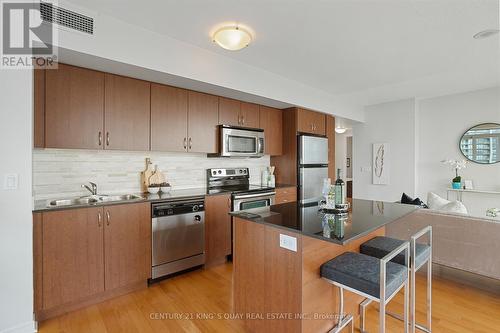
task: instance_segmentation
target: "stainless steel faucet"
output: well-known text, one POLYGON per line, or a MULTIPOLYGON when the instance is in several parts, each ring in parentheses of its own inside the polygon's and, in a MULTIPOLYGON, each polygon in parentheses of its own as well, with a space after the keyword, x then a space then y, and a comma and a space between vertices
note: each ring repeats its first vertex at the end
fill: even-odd
POLYGON ((92 195, 97 195, 97 184, 92 182, 89 182, 89 183, 91 187, 87 186, 89 185, 82 184, 81 186, 82 188, 86 188, 92 195))

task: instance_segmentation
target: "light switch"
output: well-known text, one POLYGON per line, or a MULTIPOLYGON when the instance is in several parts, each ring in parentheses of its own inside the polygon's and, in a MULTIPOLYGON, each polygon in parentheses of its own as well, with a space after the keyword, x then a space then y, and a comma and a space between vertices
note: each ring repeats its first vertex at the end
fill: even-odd
POLYGON ((361 167, 361 172, 371 172, 372 170, 371 166, 363 166, 365 167, 361 167))
POLYGON ((6 174, 4 178, 4 189, 7 190, 14 190, 18 189, 18 174, 6 174))
POLYGON ((290 250, 294 252, 297 252, 297 238, 282 234, 280 234, 280 247, 290 250))

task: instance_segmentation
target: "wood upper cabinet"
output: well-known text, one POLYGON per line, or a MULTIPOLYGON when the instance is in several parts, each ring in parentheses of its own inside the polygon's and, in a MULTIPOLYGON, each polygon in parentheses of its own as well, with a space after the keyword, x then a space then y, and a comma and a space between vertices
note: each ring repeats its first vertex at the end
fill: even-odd
MULTIPOLYGON (((42 213, 42 221, 35 221, 42 224, 41 233, 41 245, 36 246, 42 250, 37 255, 42 257, 41 262, 42 268, 36 268, 42 272, 41 281, 42 291, 34 293, 42 296, 41 306, 46 309, 56 306, 76 301, 104 291, 104 264, 102 208, 83 208, 42 213)), ((40 262, 39 257, 35 257, 35 262, 40 262)), ((34 230, 40 230, 37 226, 34 230)))
POLYGON ((259 105, 255 104, 222 97, 219 97, 219 124, 224 125, 239 126, 244 127, 255 128, 259 128, 259 105))
POLYGON ((231 217, 228 215, 231 210, 231 198, 230 194, 223 194, 217 195, 206 196, 205 201, 205 233, 206 265, 209 266, 222 263, 226 260, 226 256, 231 254, 231 217))
POLYGON ((190 152, 211 153, 216 153, 218 147, 217 143, 218 131, 217 127, 218 123, 218 109, 219 101, 217 96, 192 91, 188 91, 188 149, 190 152))
POLYGON ((241 102, 237 100, 221 97, 219 97, 219 124, 223 125, 240 126, 241 124, 241 102))
POLYGON ((283 127, 282 110, 277 109, 264 106, 260 106, 259 127, 260 128, 264 129, 265 141, 265 154, 276 156, 282 154, 282 148, 283 134, 282 129, 283 127))
MULTIPOLYGON (((104 87, 104 73, 63 64, 59 64, 58 70, 45 70, 45 148, 79 148, 98 149, 103 147, 104 87)), ((35 91, 36 101, 35 115, 40 111, 39 93, 35 91)), ((39 116, 35 118, 35 128, 38 128, 43 120, 39 116)), ((35 90, 42 87, 39 77, 35 76, 36 82, 35 90)), ((36 140, 40 145, 40 137, 36 140)))
POLYGON ((104 140, 106 149, 131 150, 146 151, 150 149, 150 82, 105 73, 105 127, 106 131, 104 140))
POLYGON ((251 103, 245 102, 241 102, 241 126, 252 128, 259 128, 259 105, 251 103))
POLYGON ((298 109, 297 117, 298 123, 298 131, 300 132, 321 135, 325 135, 326 133, 325 129, 326 123, 326 119, 325 115, 321 113, 303 109, 298 109))
POLYGON ((178 152, 187 151, 188 127, 188 90, 152 83, 151 86, 151 150, 156 151, 173 151, 178 152))
POLYGON ((34 95, 34 113, 33 117, 34 121, 34 130, 33 143, 35 148, 41 148, 45 147, 45 73, 45 69, 33 69, 34 95))
POLYGON ((328 141, 328 176, 333 182, 337 177, 336 173, 335 156, 335 118, 330 115, 326 115, 326 134, 328 141))
POLYGON ((104 241, 105 247, 104 251, 105 255, 105 286, 107 290, 113 289, 131 284, 132 283, 148 279, 151 275, 151 226, 150 203, 139 203, 137 204, 128 204, 108 206, 104 206, 104 220, 105 224, 104 241))

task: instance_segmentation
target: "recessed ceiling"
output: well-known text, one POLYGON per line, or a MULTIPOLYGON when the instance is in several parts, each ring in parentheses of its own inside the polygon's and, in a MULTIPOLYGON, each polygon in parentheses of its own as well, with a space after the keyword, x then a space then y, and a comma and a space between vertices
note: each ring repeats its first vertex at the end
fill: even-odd
POLYGON ((492 38, 477 40, 471 37, 478 32, 487 29, 499 29, 499 0, 379 0, 291 1, 278 0, 270 1, 214 0, 203 1, 191 0, 158 0, 142 1, 120 0, 71 0, 77 5, 118 18, 122 20, 266 70, 322 90, 334 95, 347 96, 386 87, 413 82, 422 82, 404 93, 418 98, 420 88, 429 90, 429 84, 435 83, 437 88, 443 82, 453 82, 453 77, 461 77, 460 89, 475 89, 500 84, 500 38, 496 36, 492 38), (211 33, 215 26, 224 22, 239 23, 251 26, 254 31, 254 39, 249 47, 237 52, 223 50, 212 42, 211 33), (439 80, 447 75, 448 81, 439 80))

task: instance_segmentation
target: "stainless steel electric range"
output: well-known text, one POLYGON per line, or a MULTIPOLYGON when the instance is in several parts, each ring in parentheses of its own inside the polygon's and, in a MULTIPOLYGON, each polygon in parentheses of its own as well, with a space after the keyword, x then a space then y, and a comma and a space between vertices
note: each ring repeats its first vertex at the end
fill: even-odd
POLYGON ((249 183, 250 177, 248 168, 219 168, 215 169, 207 169, 207 186, 209 194, 221 193, 230 191, 232 200, 232 211, 238 211, 253 208, 269 206, 274 204, 275 192, 274 188, 266 187, 258 185, 253 185, 249 183))

